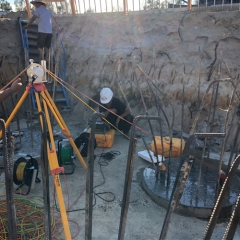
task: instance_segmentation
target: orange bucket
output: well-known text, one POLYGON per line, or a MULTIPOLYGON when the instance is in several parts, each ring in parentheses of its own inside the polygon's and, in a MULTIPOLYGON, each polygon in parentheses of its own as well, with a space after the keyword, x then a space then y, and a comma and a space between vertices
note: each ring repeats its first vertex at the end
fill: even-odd
MULTIPOLYGON (((160 136, 155 136, 156 146, 158 155, 162 155, 162 141, 163 143, 163 156, 167 158, 169 157, 170 142, 170 138, 168 137, 162 137, 162 140, 160 136)), ((172 138, 172 157, 180 157, 181 139, 176 138, 172 138)), ((155 156, 156 154, 154 143, 154 139, 151 143, 151 149, 154 154, 155 156)), ((185 146, 185 142, 182 138, 182 152, 185 146)))

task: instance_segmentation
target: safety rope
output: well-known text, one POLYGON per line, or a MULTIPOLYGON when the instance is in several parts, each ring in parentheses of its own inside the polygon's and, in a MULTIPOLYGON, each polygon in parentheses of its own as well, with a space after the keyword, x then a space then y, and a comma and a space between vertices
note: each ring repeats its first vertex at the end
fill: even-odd
MULTIPOLYGON (((72 86, 68 83, 64 81, 60 78, 51 72, 52 71, 46 70, 47 73, 55 80, 59 83, 67 90, 73 95, 80 101, 94 112, 96 112, 96 110, 95 110, 89 106, 86 102, 76 95, 70 88, 74 89, 76 91, 85 97, 99 106, 100 106, 109 111, 109 109, 108 109, 100 104, 100 103, 91 98, 77 89, 72 86)), ((120 133, 124 135, 125 137, 129 139, 130 138, 121 131, 114 125, 112 124, 104 118, 104 120, 116 130, 120 133)), ((137 126, 136 127, 137 129, 151 136, 152 136, 150 133, 141 128, 137 126)), ((110 111, 110 112, 128 123, 132 125, 133 124, 129 122, 120 116, 115 113, 110 111)), ((166 144, 169 144, 169 142, 166 142, 162 141, 166 144)), ((171 147, 177 149, 177 147, 173 146, 171 147)), ((142 147, 138 145, 141 149, 143 149, 142 147)))

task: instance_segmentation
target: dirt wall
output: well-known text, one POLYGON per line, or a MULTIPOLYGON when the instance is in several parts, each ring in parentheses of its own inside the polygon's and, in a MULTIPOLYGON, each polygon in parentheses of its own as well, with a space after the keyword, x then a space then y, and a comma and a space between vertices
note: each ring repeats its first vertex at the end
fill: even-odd
MULTIPOLYGON (((185 88, 185 130, 191 122, 192 113, 188 110, 202 98, 210 82, 220 78, 233 78, 236 83, 239 78, 239 36, 240 14, 238 10, 231 12, 199 13, 193 12, 157 13, 144 13, 124 15, 119 13, 99 14, 89 14, 73 17, 58 17, 59 26, 64 29, 61 35, 67 54, 67 81, 75 88, 79 90, 78 94, 89 103, 88 99, 81 95, 81 90, 90 97, 94 97, 105 85, 112 88, 115 94, 124 100, 124 94, 135 115, 147 112, 151 114, 156 113, 156 100, 153 93, 149 87, 148 81, 155 84, 155 90, 159 95, 159 89, 166 95, 176 111, 175 126, 180 124, 180 118, 183 84, 185 88), (145 102, 143 104, 141 93, 145 102)), ((6 82, 18 73, 20 66, 18 56, 22 57, 20 62, 23 62, 21 43, 16 19, 12 14, 10 19, 0 19, 1 34, 0 43, 0 59, 7 58, 8 62, 0 66, 1 74, 6 82)), ((76 117, 87 120, 93 112, 71 95, 69 95, 72 108, 77 111, 76 117)), ((224 108, 228 105, 232 90, 231 86, 224 84, 219 87, 219 99, 217 103, 219 108, 224 108)), ((171 116, 171 110, 166 102, 166 112, 171 116)), ((210 93, 205 106, 205 109, 210 104, 210 93)))

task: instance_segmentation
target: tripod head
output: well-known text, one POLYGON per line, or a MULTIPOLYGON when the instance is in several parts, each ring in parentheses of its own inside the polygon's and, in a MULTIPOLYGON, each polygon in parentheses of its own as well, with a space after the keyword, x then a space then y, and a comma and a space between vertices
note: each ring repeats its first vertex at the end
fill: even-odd
POLYGON ((42 83, 47 82, 46 77, 46 62, 45 60, 41 60, 41 65, 36 63, 35 64, 33 59, 30 59, 30 65, 28 69, 27 70, 27 74, 29 78, 29 83, 42 83))

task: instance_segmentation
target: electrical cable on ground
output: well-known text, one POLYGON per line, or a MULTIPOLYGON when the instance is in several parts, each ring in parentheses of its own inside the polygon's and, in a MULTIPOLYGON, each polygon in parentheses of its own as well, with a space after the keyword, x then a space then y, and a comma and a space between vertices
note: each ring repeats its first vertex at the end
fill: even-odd
MULTIPOLYGON (((20 198, 15 198, 16 216, 17 229, 17 233, 18 239, 27 240, 31 239, 32 240, 41 240, 45 239, 44 222, 44 209, 41 202, 37 203, 35 200, 20 198)), ((5 240, 9 239, 7 216, 6 200, 0 200, 0 240, 5 240)), ((52 229, 52 234, 57 236, 61 233, 58 230, 61 225, 61 221, 55 221, 53 216, 51 219, 52 229)))
MULTIPOLYGON (((102 166, 108 166, 111 160, 112 162, 113 158, 114 160, 116 156, 122 154, 118 151, 111 151, 109 152, 100 154, 99 158, 98 163, 100 167, 100 171, 102 175, 103 181, 103 182, 98 185, 96 185, 93 189, 93 190, 100 186, 104 185, 105 181, 105 178, 102 170, 102 166)), ((115 195, 111 192, 97 192, 93 191, 94 193, 94 200, 96 204, 96 196, 97 196, 101 199, 107 202, 113 202, 115 199, 115 195), (102 194, 109 194, 113 196, 112 199, 108 200, 100 196, 100 195, 104 195, 102 194)))
MULTIPOLYGON (((100 167, 100 170, 103 180, 104 181, 94 187, 93 189, 97 190, 96 189, 96 188, 101 186, 104 185, 105 181, 105 179, 104 174, 102 170, 102 166, 108 166, 109 164, 116 156, 122 154, 118 151, 111 151, 109 152, 103 153, 95 157, 99 157, 98 163, 100 167)), ((96 197, 98 197, 104 201, 107 202, 112 202, 115 200, 115 196, 114 193, 110 192, 99 192, 93 191, 94 195, 94 201, 93 206, 97 205, 96 204, 96 197), (105 194, 112 195, 112 197, 108 199, 101 196, 105 194)), ((85 210, 85 208, 71 209, 72 207, 82 195, 85 190, 85 187, 81 192, 77 199, 74 202, 72 205, 66 212, 72 212, 81 211, 85 210)), ((56 202, 55 194, 55 190, 54 193, 54 197, 55 207, 58 212, 60 212, 60 210, 56 202)))

